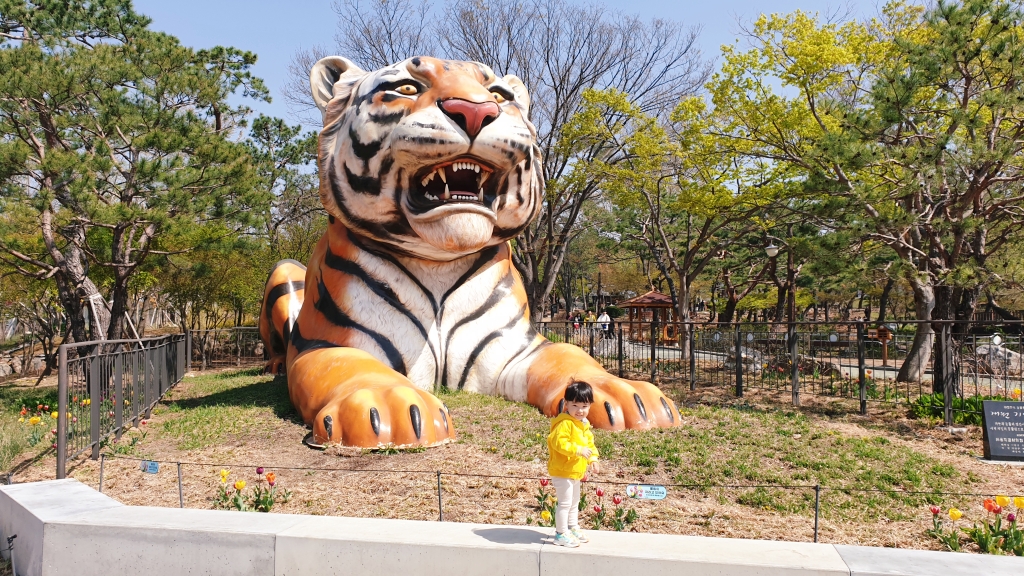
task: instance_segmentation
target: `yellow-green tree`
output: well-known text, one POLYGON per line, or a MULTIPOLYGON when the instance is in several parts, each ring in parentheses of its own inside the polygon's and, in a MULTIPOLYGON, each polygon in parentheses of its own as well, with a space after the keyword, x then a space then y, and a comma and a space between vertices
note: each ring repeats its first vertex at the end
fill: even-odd
POLYGON ((914 290, 917 319, 922 321, 910 353, 899 374, 900 380, 920 380, 930 356, 935 333, 928 321, 970 318, 990 274, 988 256, 1011 239, 1019 227, 1007 224, 1018 222, 1024 125, 1024 101, 1019 94, 1024 77, 1021 12, 1015 3, 998 0, 969 0, 959 3, 940 2, 928 10, 899 3, 888 4, 871 22, 828 23, 804 12, 760 17, 751 29, 751 50, 724 47, 724 65, 708 86, 717 110, 732 120, 724 133, 749 154, 792 170, 801 187, 794 192, 817 203, 814 217, 820 226, 856 230, 862 237, 889 246, 901 259, 896 268, 914 290))

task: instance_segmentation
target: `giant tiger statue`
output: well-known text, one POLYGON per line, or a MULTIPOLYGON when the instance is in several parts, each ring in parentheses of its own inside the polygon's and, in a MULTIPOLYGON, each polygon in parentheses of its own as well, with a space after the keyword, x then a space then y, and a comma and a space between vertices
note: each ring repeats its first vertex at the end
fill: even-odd
POLYGON ((277 262, 269 276, 260 317, 260 334, 270 355, 269 372, 286 369, 290 398, 306 423, 312 426, 311 444, 434 446, 455 438, 455 426, 447 407, 430 392, 439 388, 464 390, 528 402, 550 417, 558 413, 565 387, 575 379, 593 385, 596 403, 589 416, 593 425, 608 430, 677 426, 680 417, 673 403, 652 384, 615 378, 577 346, 551 343, 531 328, 524 285, 512 262, 509 243, 537 214, 544 196, 541 161, 535 129, 527 117, 530 100, 525 86, 517 76, 498 77, 484 64, 418 57, 372 72, 365 72, 343 57, 321 59, 311 70, 312 97, 324 116, 318 154, 321 200, 329 214, 329 227, 314 250, 307 269, 293 259, 277 262))

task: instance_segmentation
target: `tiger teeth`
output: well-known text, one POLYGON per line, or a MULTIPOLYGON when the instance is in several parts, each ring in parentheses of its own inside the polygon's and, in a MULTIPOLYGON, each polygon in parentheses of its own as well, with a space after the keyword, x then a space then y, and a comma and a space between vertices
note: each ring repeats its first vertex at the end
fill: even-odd
POLYGON ((427 199, 433 201, 437 201, 438 199, 437 197, 429 193, 426 193, 425 195, 427 199))
POLYGON ((479 190, 478 195, 478 200, 481 202, 485 201, 484 200, 484 192, 482 188, 482 186, 479 190))
POLYGON ((440 177, 442 181, 446 183, 446 192, 447 190, 447 182, 445 172, 446 171, 442 168, 443 169, 436 170, 436 172, 440 177))
POLYGON ((426 186, 433 178, 436 172, 432 172, 425 176, 421 182, 421 186, 426 186))
POLYGON ((485 171, 480 178, 479 183, 481 187, 488 178, 490 174, 490 173, 485 171))
POLYGON ((448 200, 450 197, 450 192, 447 183, 445 185, 445 189, 442 197, 443 199, 448 200))

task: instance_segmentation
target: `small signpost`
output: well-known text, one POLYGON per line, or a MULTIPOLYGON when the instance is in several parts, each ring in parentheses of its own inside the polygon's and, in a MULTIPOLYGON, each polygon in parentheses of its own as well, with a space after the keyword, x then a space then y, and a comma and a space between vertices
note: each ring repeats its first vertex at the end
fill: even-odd
POLYGON ((868 329, 867 333, 867 337, 871 339, 876 339, 880 342, 882 350, 882 366, 888 366, 888 342, 892 337, 892 333, 890 329, 884 325, 879 325, 877 329, 868 329))
POLYGON ((984 456, 985 460, 1004 461, 1019 461, 1024 462, 1024 402, 1013 402, 991 401, 985 400, 983 404, 983 440, 984 456))
POLYGON ((630 498, 656 500, 664 499, 667 495, 667 491, 665 487, 660 485, 631 484, 626 487, 626 496, 630 498))
POLYGON ((157 474, 159 470, 159 463, 154 461, 141 461, 140 466, 141 471, 150 474, 157 474))

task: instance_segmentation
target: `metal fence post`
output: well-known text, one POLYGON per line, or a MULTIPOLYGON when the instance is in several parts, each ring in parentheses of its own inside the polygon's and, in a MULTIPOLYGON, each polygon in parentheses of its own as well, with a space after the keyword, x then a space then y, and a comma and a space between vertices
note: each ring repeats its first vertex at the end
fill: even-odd
POLYGON ((132 382, 131 407, 133 426, 138 427, 139 423, 140 407, 140 392, 139 369, 140 350, 136 349, 132 354, 131 358, 132 372, 132 382))
POLYGON ((618 371, 618 375, 621 379, 624 377, 623 366, 623 333, 622 326, 620 323, 618 327, 617 342, 617 349, 618 371))
POLYGON ((650 381, 654 383, 657 373, 657 321, 652 317, 650 338, 651 352, 651 376, 650 381))
POLYGON ((179 507, 184 509, 183 498, 182 470, 182 466, 181 462, 177 462, 178 489, 179 495, 179 507))
POLYGON ((696 349, 695 326, 693 323, 688 324, 689 360, 689 369, 690 389, 691 391, 695 390, 696 384, 696 349))
POLYGON ((818 543, 819 529, 820 503, 820 485, 816 484, 814 487, 815 491, 815 502, 814 525, 814 542, 818 543))
POLYGON ((151 416, 151 410, 153 402, 153 382, 156 370, 153 364, 153 349, 148 346, 144 346, 144 382, 145 396, 144 403, 145 409, 143 418, 148 420, 151 416))
POLYGON ((798 343, 797 328, 796 324, 791 322, 788 327, 788 344, 790 349, 792 402, 794 406, 801 406, 800 393, 800 383, 799 362, 798 343))
POLYGON ((192 354, 193 338, 191 330, 186 330, 186 372, 191 371, 192 359, 192 354))
POLYGON ((92 450, 91 456, 93 460, 100 458, 100 411, 102 400, 101 396, 100 375, 100 356, 103 344, 99 344, 94 347, 95 355, 89 358, 90 365, 88 389, 89 387, 90 423, 90 439, 92 450))
POLYGON ((439 506, 439 521, 443 521, 443 509, 442 492, 441 477, 442 473, 439 471, 436 472, 437 478, 438 506, 439 506))
POLYGON ((123 393, 123 353, 119 352, 114 359, 114 370, 113 387, 115 422, 115 438, 119 441, 122 435, 124 394, 123 393))
POLYGON ((743 397, 743 368, 742 345, 742 341, 741 328, 739 323, 735 323, 735 350, 736 380, 736 386, 735 391, 737 397, 743 397))
POLYGON ((67 448, 69 417, 68 386, 68 374, 67 345, 61 345, 58 350, 58 402, 57 443, 57 462, 56 479, 62 479, 66 478, 66 470, 67 448))
POLYGON ((104 466, 105 462, 105 454, 100 454, 99 479, 98 489, 99 493, 103 493, 104 466))
POLYGON ((860 406, 860 415, 867 415, 867 390, 866 371, 865 348, 865 330, 864 321, 857 322, 857 343, 858 365, 859 392, 860 406))
POLYGON ((589 343, 589 354, 593 359, 594 355, 594 324, 588 323, 589 343))
POLYGON ((941 361, 942 367, 941 374, 935 374, 933 369, 933 377, 941 377, 944 403, 944 424, 951 427, 953 423, 952 402, 953 391, 952 380, 953 371, 952 366, 953 355, 952 352, 951 326, 947 322, 940 325, 940 334, 942 353, 941 361))

